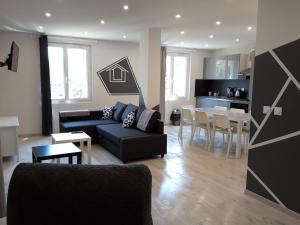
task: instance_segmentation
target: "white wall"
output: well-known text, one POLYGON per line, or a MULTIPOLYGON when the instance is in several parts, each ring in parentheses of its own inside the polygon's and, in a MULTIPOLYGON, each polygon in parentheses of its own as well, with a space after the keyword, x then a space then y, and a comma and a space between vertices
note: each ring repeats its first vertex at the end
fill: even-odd
POLYGON ((41 115, 40 92, 40 72, 38 38, 36 35, 10 32, 4 32, 0 31, 0 55, 1 61, 4 61, 10 50, 10 46, 12 41, 16 42, 20 48, 18 72, 14 73, 7 70, 8 67, 0 68, 0 116, 18 115, 20 124, 19 133, 28 133, 32 134, 41 133, 41 115))
POLYGON ((221 49, 213 50, 212 52, 212 56, 220 56, 236 54, 247 54, 251 51, 249 50, 255 49, 255 43, 249 43, 245 44, 239 44, 233 47, 221 49))
MULTIPOLYGON (((11 41, 15 40, 20 47, 19 66, 17 73, 8 72, 7 70, 2 68, 0 71, 0 116, 9 115, 18 115, 20 120, 20 125, 19 134, 41 134, 41 115, 40 92, 40 77, 39 50, 38 35, 10 32, 4 32, 0 31, 0 58, 6 56, 9 51, 11 41)), ((91 46, 92 64, 92 100, 88 102, 73 104, 53 104, 52 108, 53 112, 53 121, 54 131, 58 131, 58 112, 62 110, 81 109, 97 109, 106 105, 114 105, 116 101, 120 101, 128 103, 138 104, 138 96, 109 96, 97 75, 97 71, 127 55, 129 59, 138 81, 139 82, 138 70, 139 48, 138 44, 127 43, 123 42, 103 41, 84 41, 78 40, 78 43, 82 44, 84 43, 91 46)), ((62 42, 70 42, 70 39, 61 39, 62 42)), ((75 38, 71 42, 76 43, 75 38)))
POLYGON ((212 51, 206 50, 192 50, 176 49, 172 49, 172 51, 186 52, 190 54, 191 58, 190 82, 190 85, 188 97, 186 100, 180 100, 166 101, 165 106, 165 121, 166 123, 170 123, 170 115, 173 109, 178 108, 182 105, 195 105, 196 101, 195 96, 194 98, 195 84, 195 80, 198 79, 202 79, 203 77, 203 61, 204 57, 208 57, 211 56, 212 51))
POLYGON ((257 35, 256 39, 257 43, 257 47, 256 56, 264 52, 298 39, 299 39, 300 35, 299 20, 300 0, 266 0, 258 2, 258 16, 257 35))

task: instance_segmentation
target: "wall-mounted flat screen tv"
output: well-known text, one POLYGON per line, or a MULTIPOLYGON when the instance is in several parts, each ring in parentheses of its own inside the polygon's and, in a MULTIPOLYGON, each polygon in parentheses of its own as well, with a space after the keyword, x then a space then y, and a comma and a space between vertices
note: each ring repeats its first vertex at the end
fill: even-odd
POLYGON ((8 67, 8 70, 10 70, 14 72, 17 72, 18 66, 19 49, 18 45, 14 42, 12 42, 11 47, 10 53, 9 54, 5 62, 4 63, 0 62, 0 65, 1 67, 6 66, 8 67))

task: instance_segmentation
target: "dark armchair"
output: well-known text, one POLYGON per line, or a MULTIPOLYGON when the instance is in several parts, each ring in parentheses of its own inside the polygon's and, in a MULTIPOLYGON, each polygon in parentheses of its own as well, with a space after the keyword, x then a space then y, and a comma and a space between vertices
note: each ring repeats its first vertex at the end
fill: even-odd
POLYGON ((139 165, 120 166, 114 165, 93 166, 89 165, 78 165, 36 164, 22 163, 17 166, 12 176, 10 183, 8 192, 7 215, 7 224, 10 225, 116 225, 152 225, 151 208, 151 174, 147 166, 139 165))

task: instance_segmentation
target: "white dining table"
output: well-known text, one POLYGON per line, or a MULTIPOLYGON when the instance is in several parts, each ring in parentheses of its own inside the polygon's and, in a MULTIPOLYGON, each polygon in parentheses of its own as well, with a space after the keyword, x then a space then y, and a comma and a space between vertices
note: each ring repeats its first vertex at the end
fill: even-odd
POLYGON ((212 118, 214 114, 219 114, 226 115, 229 119, 230 121, 238 123, 237 124, 237 132, 236 151, 236 158, 240 158, 241 157, 242 133, 242 129, 245 122, 249 123, 251 118, 249 113, 242 113, 227 111, 220 110, 213 108, 206 108, 202 107, 204 108, 195 108, 195 112, 196 111, 206 112, 209 118, 212 118))

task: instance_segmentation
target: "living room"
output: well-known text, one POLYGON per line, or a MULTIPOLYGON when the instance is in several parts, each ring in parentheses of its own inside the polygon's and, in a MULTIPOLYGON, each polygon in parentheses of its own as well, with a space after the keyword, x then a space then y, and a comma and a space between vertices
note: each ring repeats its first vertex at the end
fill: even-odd
MULTIPOLYGON (((0 90, 0 119, 1 153, 4 157, 1 163, 0 184, 0 208, 1 224, 25 224, 29 219, 29 212, 23 217, 17 212, 12 200, 17 187, 13 185, 23 176, 29 179, 24 189, 28 191, 37 180, 30 180, 29 173, 41 175, 36 166, 49 166, 49 182, 51 182, 51 171, 63 169, 71 163, 95 166, 94 170, 107 171, 106 166, 113 166, 111 177, 125 175, 127 170, 136 169, 143 172, 143 178, 152 180, 152 184, 146 188, 152 200, 144 204, 148 207, 144 220, 141 224, 173 224, 299 224, 299 196, 296 191, 300 186, 296 178, 299 140, 299 106, 292 104, 299 99, 299 69, 295 60, 299 55, 299 30, 291 27, 297 27, 299 3, 295 0, 282 2, 278 0, 238 1, 175 1, 88 1, 84 2, 64 0, 52 2, 27 0, 3 0, 0 11, 0 90), (229 66, 229 56, 238 56, 240 65, 233 77, 208 77, 206 73, 210 59, 219 60, 226 57, 226 71, 229 66), (214 132, 213 118, 215 114, 226 114, 230 121, 230 128, 227 133, 214 132), (231 106, 227 106, 226 112, 215 111, 207 100, 223 105, 229 103, 243 110, 246 101, 247 109, 242 114, 230 112, 231 106), (196 116, 204 113, 209 117, 207 126, 197 122, 195 116, 189 121, 184 112, 190 112, 196 116), (227 87, 234 87, 233 97, 226 94, 227 87), (172 121, 174 112, 179 114, 178 121, 172 121), (242 98, 245 81, 247 94, 242 98), (283 155, 282 148, 289 152, 283 155), (11 133, 5 133, 8 126, 11 133), (43 155, 51 150, 53 154, 43 155), (140 163, 149 168, 139 167, 140 163), (52 146, 60 146, 59 151, 52 146)), ((136 224, 135 217, 123 219, 123 224, 136 224)), ((113 213, 107 211, 103 221, 111 225, 105 218, 113 213)), ((70 191, 62 188, 58 195, 70 191)), ((142 201, 137 197, 131 197, 134 202, 142 201)), ((114 210, 122 210, 122 202, 114 210)), ((99 210, 113 205, 109 202, 99 210)), ((47 190, 42 190, 41 195, 47 196, 47 190)), ((34 195, 24 193, 24 199, 34 195)), ((106 200, 107 195, 96 195, 106 200)), ((90 198, 85 193, 80 198, 90 198)), ((65 179, 63 174, 56 179, 65 179)), ((65 201, 60 207, 69 205, 65 201)), ((82 177, 88 174, 82 170, 82 177)), ((137 209, 135 213, 141 213, 141 209, 137 209)), ((65 198, 73 199, 71 194, 65 198)), ((81 204, 90 204, 82 200, 81 204)))

